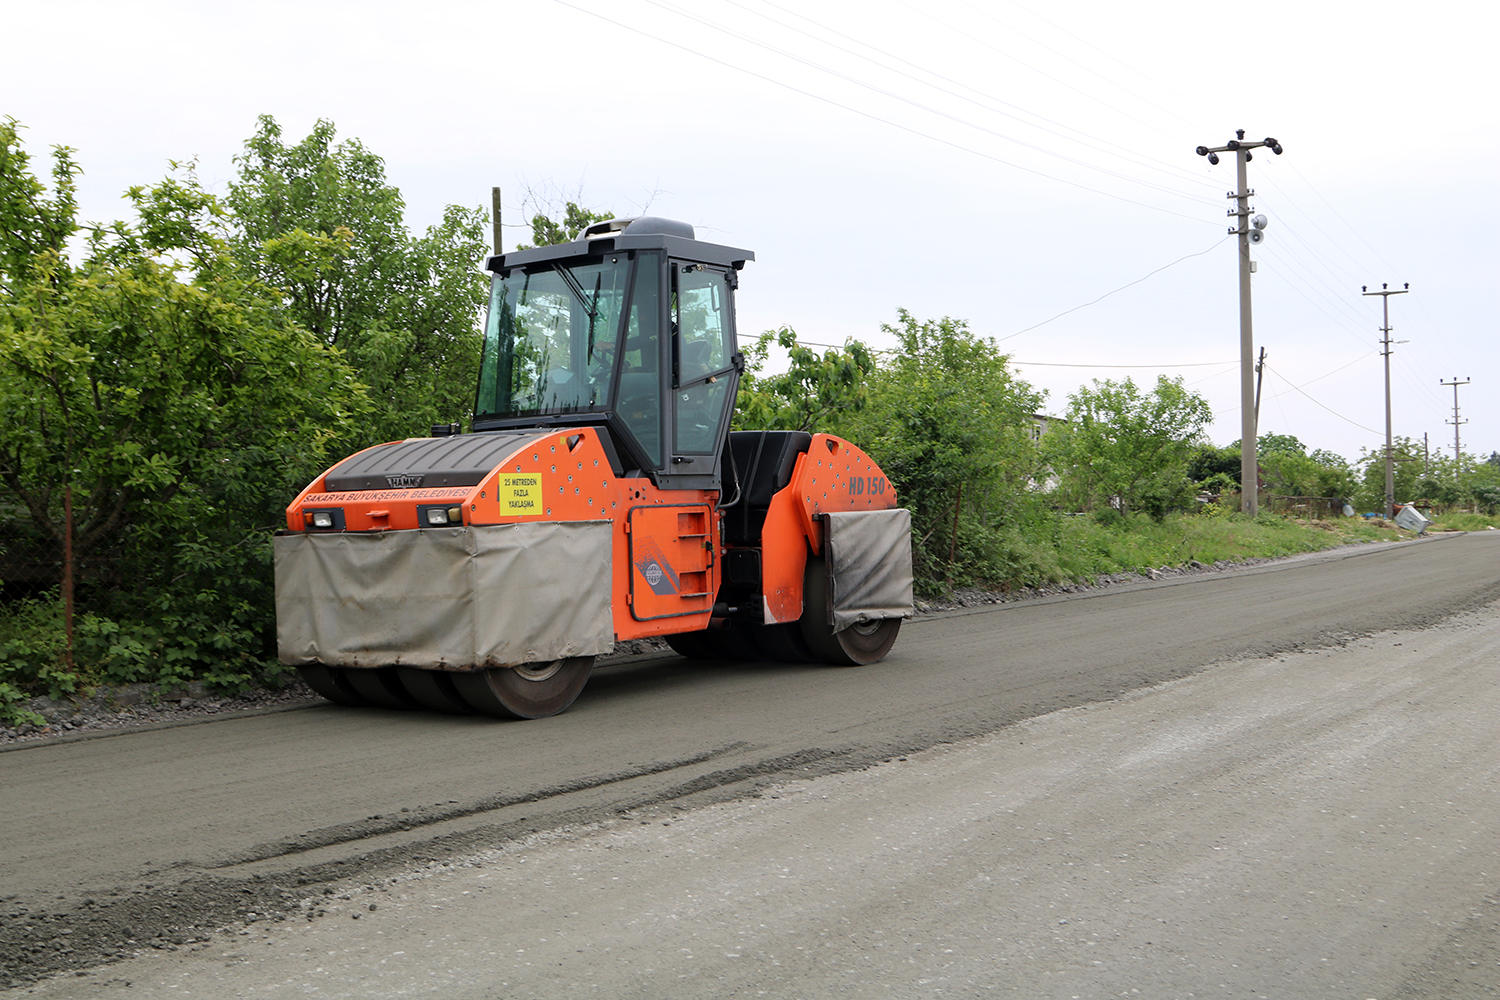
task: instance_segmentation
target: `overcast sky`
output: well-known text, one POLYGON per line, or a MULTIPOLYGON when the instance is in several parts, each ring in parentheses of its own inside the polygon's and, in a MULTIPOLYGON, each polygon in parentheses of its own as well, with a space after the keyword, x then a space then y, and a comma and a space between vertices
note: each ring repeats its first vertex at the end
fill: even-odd
POLYGON ((1493 51, 1500 5, 1270 2, 1242 4, 930 0, 850 3, 779 0, 537 0, 476 3, 101 3, 5 1, 7 57, 0 65, 0 113, 16 118, 40 169, 51 144, 72 145, 86 172, 80 196, 87 220, 121 217, 125 187, 163 177, 171 160, 198 159, 201 178, 221 193, 259 114, 273 114, 293 142, 324 117, 383 157, 417 230, 436 222, 445 203, 488 206, 491 185, 504 188, 508 247, 523 239, 526 193, 632 216, 646 211, 691 222, 702 238, 755 250, 739 295, 741 336, 789 323, 806 342, 892 344, 879 328, 904 307, 923 319, 949 315, 1000 341, 1026 379, 1049 393, 1046 409, 1062 413, 1068 394, 1091 379, 1180 375, 1214 405, 1210 437, 1221 446, 1240 437, 1237 268, 1225 194, 1236 186, 1232 156, 1211 167, 1193 148, 1223 145, 1237 130, 1282 141, 1284 156, 1259 152, 1249 166, 1254 208, 1270 219, 1254 282, 1255 341, 1268 352, 1260 428, 1353 458, 1384 443, 1380 299, 1361 297, 1360 285, 1412 288, 1391 303, 1394 431, 1452 452, 1453 378, 1474 380, 1459 390, 1464 451, 1500 450, 1500 340, 1496 317, 1500 73, 1493 51))

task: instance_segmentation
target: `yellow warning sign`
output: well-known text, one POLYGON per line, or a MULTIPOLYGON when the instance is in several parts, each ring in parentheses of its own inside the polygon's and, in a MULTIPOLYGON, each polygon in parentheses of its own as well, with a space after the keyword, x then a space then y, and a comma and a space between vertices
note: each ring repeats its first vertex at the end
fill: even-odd
POLYGON ((500 474, 498 483, 497 498, 502 516, 535 516, 544 514, 542 478, 537 474, 500 474))

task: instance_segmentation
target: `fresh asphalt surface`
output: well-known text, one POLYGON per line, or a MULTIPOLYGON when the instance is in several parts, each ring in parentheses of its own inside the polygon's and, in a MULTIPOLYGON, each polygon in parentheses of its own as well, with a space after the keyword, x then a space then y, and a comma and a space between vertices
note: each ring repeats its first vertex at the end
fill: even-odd
MULTIPOLYGON (((326 707, 23 748, 0 754, 0 956, 11 982, 191 939, 254 911, 260 921, 291 910, 310 892, 370 884, 431 859, 459 858, 569 824, 608 822, 643 809, 723 805, 787 779, 844 772, 1192 675, 1215 663, 1321 648, 1385 630, 1425 628, 1500 600, 1500 531, 1356 548, 1239 570, 909 621, 888 660, 858 670, 747 664, 705 666, 669 656, 598 670, 575 707, 558 718, 523 723, 326 707)), ((953 795, 938 767, 929 779, 936 794, 953 795)), ((1490 858, 1490 898, 1498 881, 1490 858)))

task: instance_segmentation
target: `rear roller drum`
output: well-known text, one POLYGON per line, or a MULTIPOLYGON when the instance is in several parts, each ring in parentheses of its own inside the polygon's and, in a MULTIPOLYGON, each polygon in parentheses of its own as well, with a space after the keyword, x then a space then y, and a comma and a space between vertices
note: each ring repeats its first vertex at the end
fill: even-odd
POLYGON ((816 662, 820 659, 804 640, 798 622, 766 624, 755 627, 753 633, 755 644, 766 658, 783 663, 805 663, 816 662))
POLYGON ((827 621, 828 587, 826 564, 822 558, 808 558, 804 581, 804 610, 798 624, 801 637, 819 661, 834 665, 864 665, 877 662, 885 657, 896 640, 902 620, 898 617, 856 623, 836 633, 827 621))
POLYGON ((747 629, 744 625, 732 625, 722 628, 711 628, 697 632, 681 633, 662 636, 665 642, 678 654, 690 659, 705 660, 736 661, 754 657, 757 652, 747 629))
POLYGON ((557 659, 549 662, 524 664, 516 667, 498 667, 452 675, 453 684, 468 705, 480 713, 502 718, 534 719, 556 715, 570 706, 584 687, 593 666, 594 656, 557 659))
POLYGON ((343 680, 371 705, 398 710, 411 710, 423 707, 404 687, 395 667, 376 668, 348 668, 343 671, 343 680))
POLYGON ((398 667, 397 672, 403 687, 415 700, 428 710, 451 714, 475 714, 473 710, 454 686, 451 673, 445 671, 427 670, 409 667, 398 667))
POLYGON ((367 707, 372 704, 348 683, 341 669, 316 663, 297 667, 299 676, 317 694, 336 704, 352 707, 367 707))

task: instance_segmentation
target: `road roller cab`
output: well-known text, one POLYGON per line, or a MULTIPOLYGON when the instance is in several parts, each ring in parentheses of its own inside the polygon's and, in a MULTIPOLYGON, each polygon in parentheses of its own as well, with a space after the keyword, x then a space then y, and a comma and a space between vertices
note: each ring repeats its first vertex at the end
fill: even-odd
POLYGON ((857 664, 882 659, 911 607, 910 520, 878 466, 853 443, 802 431, 729 431, 743 358, 737 349, 734 298, 749 251, 697 241, 690 225, 641 217, 601 223, 573 242, 490 257, 492 283, 471 432, 439 425, 430 436, 376 445, 335 464, 293 501, 275 545, 279 652, 317 691, 336 702, 538 717, 566 709, 583 687, 594 659, 622 640, 661 636, 683 655, 857 664))

